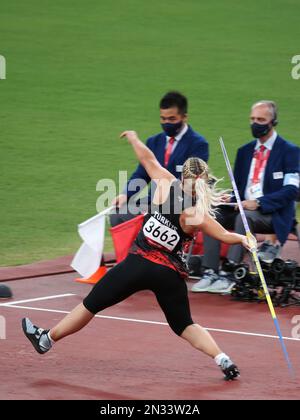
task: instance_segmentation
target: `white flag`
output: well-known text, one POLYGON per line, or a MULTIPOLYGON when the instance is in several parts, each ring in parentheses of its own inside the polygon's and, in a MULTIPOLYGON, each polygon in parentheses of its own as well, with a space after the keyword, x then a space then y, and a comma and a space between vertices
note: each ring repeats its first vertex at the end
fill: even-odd
POLYGON ((78 225, 78 232, 83 241, 83 243, 77 252, 70 265, 83 277, 89 277, 96 272, 100 265, 104 246, 105 226, 105 215, 111 211, 113 207, 111 207, 78 225))

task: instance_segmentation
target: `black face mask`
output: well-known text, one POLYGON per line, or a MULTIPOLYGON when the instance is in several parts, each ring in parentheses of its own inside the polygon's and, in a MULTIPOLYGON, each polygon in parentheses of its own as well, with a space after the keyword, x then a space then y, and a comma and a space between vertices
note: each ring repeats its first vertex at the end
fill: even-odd
POLYGON ((161 124, 162 127, 167 136, 171 137, 175 137, 180 131, 183 125, 183 122, 181 121, 177 123, 167 123, 161 124))
POLYGON ((256 138, 260 138, 268 134, 272 128, 272 125, 269 124, 271 123, 265 124, 252 123, 250 127, 251 127, 252 135, 256 138))

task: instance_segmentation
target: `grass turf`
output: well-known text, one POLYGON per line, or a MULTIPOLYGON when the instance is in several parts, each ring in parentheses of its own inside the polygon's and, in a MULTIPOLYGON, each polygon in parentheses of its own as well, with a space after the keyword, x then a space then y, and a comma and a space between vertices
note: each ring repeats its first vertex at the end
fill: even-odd
MULTIPOLYGON (((0 265, 15 265, 53 257, 74 252, 80 246, 75 225, 96 213, 97 181, 102 178, 118 179, 118 169, 132 171, 137 163, 129 146, 117 139, 123 129, 136 129, 143 139, 160 130, 158 115, 158 100, 169 89, 179 89, 188 96, 190 104, 189 116, 191 125, 208 139, 211 153, 210 165, 216 175, 226 177, 225 167, 217 139, 222 134, 232 161, 237 147, 250 139, 248 117, 250 105, 258 99, 272 99, 278 102, 280 109, 278 130, 282 136, 298 144, 300 128, 299 115, 300 80, 293 80, 291 58, 299 52, 299 2, 295 0, 248 0, 241 2, 237 0, 201 2, 197 0, 174 1, 104 0, 72 1, 62 0, 58 2, 30 0, 23 2, 12 0, 1 5, 0 24, 1 31, 0 54, 5 56, 7 64, 7 80, 0 80, 0 96, 1 146, 0 265)), ((106 249, 111 248, 111 240, 107 237, 106 249)))

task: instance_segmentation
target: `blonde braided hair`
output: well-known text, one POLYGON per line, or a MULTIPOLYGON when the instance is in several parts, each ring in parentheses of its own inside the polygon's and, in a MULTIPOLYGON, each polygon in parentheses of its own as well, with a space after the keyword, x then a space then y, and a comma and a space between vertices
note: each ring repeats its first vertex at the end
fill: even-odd
POLYGON ((220 202, 220 197, 225 193, 229 191, 225 190, 216 189, 216 185, 220 180, 211 175, 207 164, 202 159, 195 157, 191 157, 185 161, 182 172, 183 180, 183 185, 188 183, 188 188, 196 194, 196 205, 197 214, 203 219, 206 214, 215 217, 217 210, 213 207, 218 205, 220 202))

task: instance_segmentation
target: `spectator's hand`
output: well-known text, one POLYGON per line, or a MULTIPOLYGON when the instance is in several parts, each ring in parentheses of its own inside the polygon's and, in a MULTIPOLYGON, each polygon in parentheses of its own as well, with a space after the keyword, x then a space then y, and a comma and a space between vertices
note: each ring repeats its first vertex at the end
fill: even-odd
POLYGON ((258 204, 256 200, 244 200, 243 202, 242 200, 242 205, 244 209, 249 210, 257 210, 258 208, 258 204))
POLYGON ((118 207, 118 208, 125 204, 127 202, 127 198, 126 194, 121 194, 119 195, 113 199, 111 205, 114 206, 118 207))
POLYGON ((231 200, 231 195, 229 194, 223 194, 220 198, 220 202, 229 203, 231 200))

